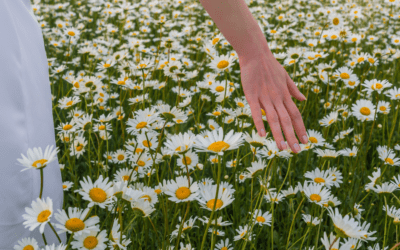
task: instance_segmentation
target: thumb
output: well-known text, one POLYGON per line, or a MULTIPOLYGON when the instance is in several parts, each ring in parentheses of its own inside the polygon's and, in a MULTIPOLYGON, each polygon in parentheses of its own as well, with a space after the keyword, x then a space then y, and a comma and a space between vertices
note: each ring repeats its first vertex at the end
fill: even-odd
POLYGON ((289 92, 291 95, 292 96, 298 100, 301 101, 307 100, 305 96, 301 93, 293 81, 288 74, 287 72, 286 74, 287 84, 289 92))
POLYGON ((263 137, 267 135, 266 134, 264 124, 262 118, 261 108, 258 102, 259 101, 253 101, 251 104, 249 103, 252 115, 253 120, 257 130, 258 134, 263 137))

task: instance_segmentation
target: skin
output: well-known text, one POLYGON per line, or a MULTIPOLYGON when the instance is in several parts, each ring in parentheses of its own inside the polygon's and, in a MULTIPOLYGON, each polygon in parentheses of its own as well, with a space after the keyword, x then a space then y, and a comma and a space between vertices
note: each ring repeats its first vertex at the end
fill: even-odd
POLYGON ((302 143, 307 143, 308 139, 305 127, 300 113, 298 109, 291 98, 293 97, 300 101, 306 100, 283 67, 275 58, 269 48, 263 33, 244 0, 199 0, 202 5, 214 22, 225 38, 232 46, 238 55, 241 72, 241 77, 243 90, 252 112, 252 116, 257 130, 260 136, 266 136, 264 124, 262 118, 261 108, 266 112, 266 116, 274 138, 279 149, 283 150, 287 148, 281 129, 282 128, 291 150, 297 154, 300 150, 294 129, 302 143))

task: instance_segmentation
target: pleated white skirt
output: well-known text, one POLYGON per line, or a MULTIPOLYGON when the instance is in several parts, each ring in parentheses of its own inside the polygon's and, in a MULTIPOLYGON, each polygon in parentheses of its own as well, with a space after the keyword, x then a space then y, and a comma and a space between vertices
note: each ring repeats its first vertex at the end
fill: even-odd
MULTIPOLYGON (((42 147, 43 151, 48 144, 56 146, 52 110, 52 105, 47 58, 41 29, 32 14, 30 0, 0 0, 0 250, 13 250, 18 241, 25 237, 34 237, 39 243, 39 247, 43 247, 44 243, 38 227, 32 232, 22 224, 24 220, 22 216, 25 212, 25 207, 30 207, 33 200, 39 197, 40 189, 40 171, 34 169, 21 172, 22 167, 17 164, 21 154, 27 155, 27 148, 42 147)), ((54 212, 62 208, 63 198, 62 180, 58 160, 49 164, 44 170, 44 184, 42 198, 50 197, 53 201, 53 215, 50 221, 55 224, 54 212)), ((59 242, 50 227, 46 224, 45 231, 46 240, 48 244, 59 242)), ((65 233, 60 235, 62 242, 67 242, 65 233)))

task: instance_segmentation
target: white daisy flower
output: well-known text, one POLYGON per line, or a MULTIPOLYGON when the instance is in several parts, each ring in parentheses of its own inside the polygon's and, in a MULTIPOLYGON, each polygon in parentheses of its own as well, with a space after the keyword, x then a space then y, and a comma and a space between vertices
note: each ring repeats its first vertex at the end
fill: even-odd
POLYGON ((199 190, 198 194, 199 194, 196 198, 200 204, 202 208, 212 211, 215 205, 215 211, 221 210, 233 202, 234 199, 232 193, 233 195, 233 190, 229 189, 230 188, 225 188, 225 190, 220 186, 218 192, 217 199, 215 202, 215 198, 217 191, 217 185, 209 184, 204 185, 201 183, 197 186, 199 186, 199 190))
MULTIPOLYGON (((266 225, 271 226, 271 224, 270 224, 272 220, 272 214, 268 211, 267 210, 264 214, 260 209, 255 209, 253 214, 253 218, 255 221, 255 223, 261 226, 266 225)), ((249 212, 250 214, 252 213, 250 212, 249 212)))
POLYGON ((97 205, 102 208, 105 208, 105 206, 112 202, 112 190, 113 192, 112 185, 114 183, 108 181, 109 178, 107 176, 103 181, 103 177, 101 174, 98 179, 93 183, 90 177, 85 178, 83 176, 83 181, 79 181, 82 188, 74 191, 79 193, 83 198, 85 200, 89 201, 88 208, 92 207, 93 205, 97 205))
POLYGON ((197 136, 195 142, 194 146, 198 152, 204 152, 217 153, 224 152, 228 150, 232 150, 237 148, 243 143, 242 132, 236 133, 232 130, 224 136, 222 127, 220 127, 218 131, 207 131, 207 137, 205 138, 201 136, 197 136))
POLYGON ((99 216, 93 216, 85 220, 88 214, 90 209, 86 208, 85 210, 81 210, 81 209, 77 207, 71 208, 73 207, 68 207, 68 216, 64 209, 60 210, 55 214, 55 219, 60 223, 56 223, 55 226, 60 229, 62 229, 56 232, 59 234, 66 232, 71 233, 69 234, 75 233, 75 235, 80 235, 85 232, 86 233, 90 233, 91 230, 99 231, 99 227, 95 224, 99 223, 99 216))
POLYGON ((164 193, 170 196, 169 199, 170 200, 177 203, 195 200, 198 194, 199 187, 196 181, 193 184, 193 180, 191 176, 190 179, 190 187, 189 185, 187 176, 179 176, 174 180, 170 180, 170 182, 166 185, 166 189, 164 193))
POLYGON ((13 249, 16 250, 28 250, 26 249, 35 250, 39 250, 39 248, 38 243, 36 239, 32 237, 25 237, 20 240, 19 239, 17 245, 14 245, 13 249))
POLYGON ((28 148, 27 155, 27 157, 22 154, 21 153, 22 159, 16 159, 22 164, 17 164, 26 167, 19 172, 21 172, 30 169, 39 169, 44 168, 50 163, 53 161, 57 160, 58 147, 55 147, 53 151, 53 144, 52 146, 48 145, 46 148, 44 154, 41 147, 36 148, 36 147, 32 148, 34 149, 28 148))
POLYGON ((322 185, 315 183, 310 183, 304 188, 304 192, 309 201, 318 205, 323 206, 324 203, 327 203, 329 195, 330 195, 330 190, 326 188, 322 185))
POLYGON ((363 121, 370 121, 374 120, 375 112, 374 104, 369 100, 363 99, 359 99, 361 100, 357 100, 356 103, 352 105, 352 112, 353 114, 358 120, 363 121))
POLYGON ((334 185, 334 181, 333 180, 335 177, 330 174, 328 170, 322 170, 322 171, 318 168, 317 168, 312 171, 308 171, 303 175, 307 178, 311 179, 312 182, 326 186, 328 188, 329 188, 334 185))
POLYGON ((51 198, 49 196, 45 199, 36 198, 36 202, 35 200, 32 201, 31 206, 32 207, 25 207, 25 212, 27 213, 22 215, 22 216, 25 220, 23 223, 24 226, 25 224, 25 228, 29 227, 29 230, 32 231, 37 227, 40 226, 39 229, 40 233, 43 234, 45 226, 50 220, 53 214, 53 203, 51 198))
POLYGON ((349 237, 351 238, 360 239, 369 232, 362 230, 359 224, 354 218, 350 218, 349 215, 345 215, 344 217, 340 214, 338 208, 333 209, 329 207, 327 209, 330 216, 334 224, 334 229, 336 233, 336 235, 340 237, 345 239, 349 237))
POLYGON ((106 248, 106 244, 104 244, 108 241, 107 232, 106 230, 101 230, 103 231, 99 232, 95 230, 90 230, 90 232, 85 232, 79 235, 78 234, 74 234, 74 239, 71 243, 71 247, 75 249, 82 250, 103 250, 106 248))

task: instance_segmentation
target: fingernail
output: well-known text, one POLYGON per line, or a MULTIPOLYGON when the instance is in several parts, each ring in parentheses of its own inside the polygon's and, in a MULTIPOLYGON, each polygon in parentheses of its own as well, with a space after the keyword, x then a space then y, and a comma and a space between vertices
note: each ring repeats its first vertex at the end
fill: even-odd
POLYGON ((281 145, 283 149, 286 149, 287 147, 285 142, 283 141, 281 141, 281 145))
POLYGON ((307 136, 304 135, 302 138, 303 138, 303 142, 304 144, 308 143, 308 139, 307 136))
POLYGON ((302 94, 301 94, 306 101, 308 99, 302 94))
POLYGON ((263 129, 265 128, 261 129, 261 135, 262 137, 265 136, 265 129, 263 129))
POLYGON ((297 152, 296 153, 300 151, 301 151, 301 150, 300 146, 296 143, 293 145, 294 148, 297 152))

